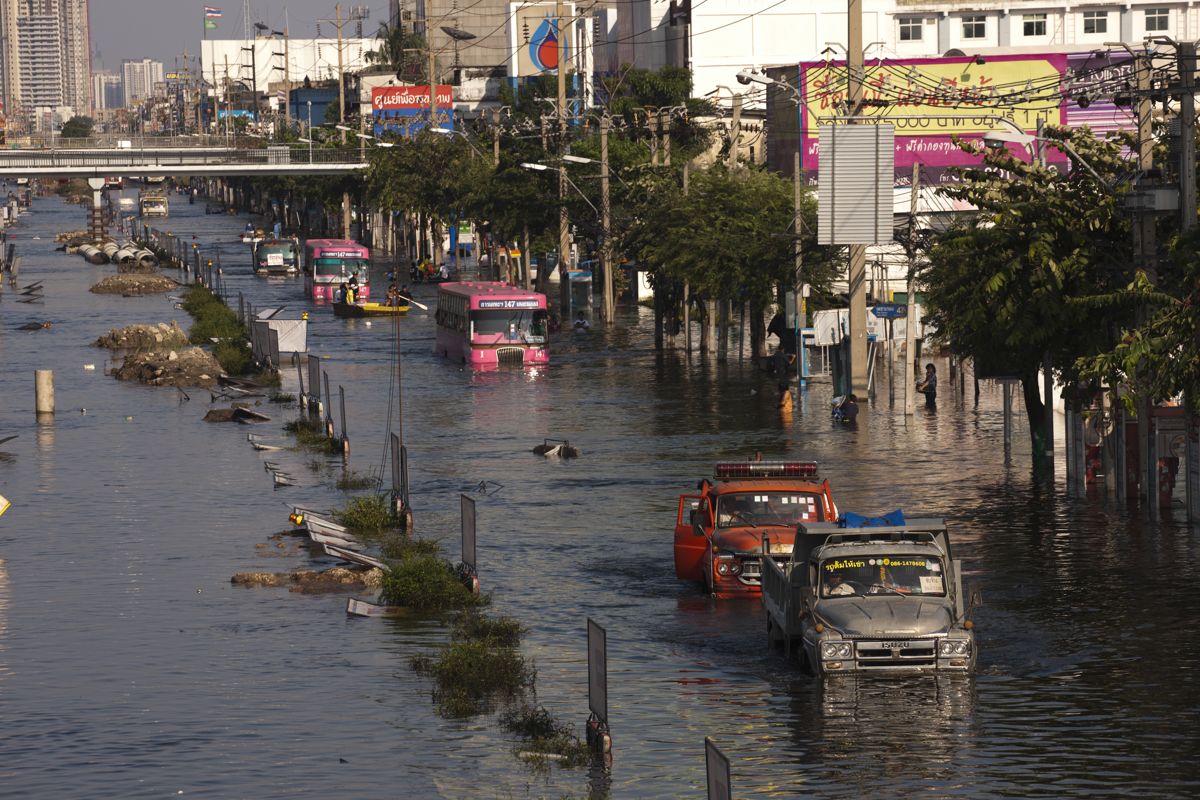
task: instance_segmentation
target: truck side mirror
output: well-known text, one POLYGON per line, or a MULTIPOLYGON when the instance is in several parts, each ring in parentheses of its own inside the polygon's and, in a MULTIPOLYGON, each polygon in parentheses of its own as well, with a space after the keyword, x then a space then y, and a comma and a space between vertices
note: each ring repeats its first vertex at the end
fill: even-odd
POLYGON ((981 590, 977 589, 970 589, 969 594, 968 615, 976 608, 983 605, 981 590))

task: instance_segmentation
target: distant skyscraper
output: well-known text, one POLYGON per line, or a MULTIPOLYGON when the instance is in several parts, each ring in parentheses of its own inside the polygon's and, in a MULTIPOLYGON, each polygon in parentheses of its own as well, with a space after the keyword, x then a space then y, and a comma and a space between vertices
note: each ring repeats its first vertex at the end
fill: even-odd
POLYGON ((92 93, 95 109, 111 109, 124 107, 124 90, 121 76, 110 72, 98 72, 93 75, 93 84, 92 93))
POLYGON ((133 105, 135 101, 142 100, 152 96, 154 91, 155 84, 164 82, 164 71, 162 62, 145 59, 137 61, 127 60, 122 63, 122 76, 124 91, 124 103, 126 107, 133 105))
POLYGON ((9 117, 30 119, 37 108, 70 106, 72 113, 87 115, 91 111, 90 38, 87 0, 0 0, 0 94, 9 117))

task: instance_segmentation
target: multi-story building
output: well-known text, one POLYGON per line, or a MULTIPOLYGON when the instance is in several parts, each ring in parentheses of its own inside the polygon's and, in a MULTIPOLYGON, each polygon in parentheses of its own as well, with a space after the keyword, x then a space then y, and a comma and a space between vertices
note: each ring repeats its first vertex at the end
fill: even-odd
POLYGON ((90 41, 87 0, 0 0, 0 95, 10 119, 32 121, 37 108, 67 108, 73 113, 87 114, 91 108, 90 41))
POLYGON ((95 110, 115 109, 124 106, 124 90, 121 76, 111 72, 98 72, 93 75, 93 86, 92 90, 95 110))
MULTIPOLYGON (((1047 0, 1011 0, 999 5, 973 0, 862 0, 862 40, 869 60, 942 55, 955 48, 969 55, 980 51, 1050 49, 1067 52, 1089 50, 1114 41, 1140 43, 1144 37, 1163 35, 1182 41, 1195 39, 1200 30, 1200 7, 1191 2, 1158 0, 1095 0, 1085 3, 1047 0)), ((632 0, 620 6, 622 19, 618 22, 621 62, 654 69, 667 62, 692 68, 695 94, 701 96, 733 83, 736 73, 745 67, 844 58, 848 35, 846 0, 675 0, 632 0)))
POLYGON ((132 106, 136 101, 147 99, 153 95, 155 84, 164 82, 164 71, 162 62, 146 58, 139 60, 127 60, 122 63, 122 78, 124 101, 126 107, 132 106))

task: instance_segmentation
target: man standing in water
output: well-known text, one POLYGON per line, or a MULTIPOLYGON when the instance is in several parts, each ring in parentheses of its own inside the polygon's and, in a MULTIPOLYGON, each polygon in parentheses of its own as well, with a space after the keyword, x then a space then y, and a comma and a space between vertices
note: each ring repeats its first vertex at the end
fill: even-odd
POLYGON ((936 409, 937 383, 936 367, 931 363, 926 364, 926 372, 924 380, 918 383, 917 390, 925 394, 925 405, 927 409, 936 409))

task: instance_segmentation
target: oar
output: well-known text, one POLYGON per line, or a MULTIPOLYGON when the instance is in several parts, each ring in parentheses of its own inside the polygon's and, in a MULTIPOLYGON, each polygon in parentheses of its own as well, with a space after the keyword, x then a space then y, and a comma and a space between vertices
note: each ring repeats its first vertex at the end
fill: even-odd
POLYGON ((401 295, 401 298, 423 310, 428 310, 428 306, 425 305, 411 298, 401 295))

